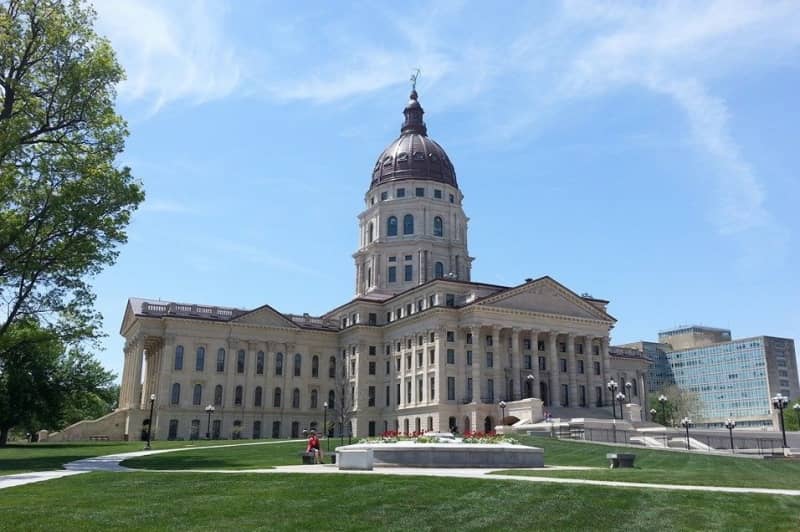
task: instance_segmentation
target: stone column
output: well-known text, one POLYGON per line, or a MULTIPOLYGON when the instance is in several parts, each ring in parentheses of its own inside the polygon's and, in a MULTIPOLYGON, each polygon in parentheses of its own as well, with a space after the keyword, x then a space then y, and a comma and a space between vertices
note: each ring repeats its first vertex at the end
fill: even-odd
POLYGON ((492 336, 493 367, 488 373, 487 377, 491 377, 494 382, 494 393, 491 402, 496 403, 504 396, 505 384, 504 386, 505 377, 502 369, 503 363, 503 355, 506 350, 505 346, 501 345, 500 334, 501 327, 495 325, 491 327, 492 336))
POLYGON ((135 343, 135 350, 133 356, 133 377, 134 375, 132 395, 130 399, 131 407, 135 408, 140 405, 142 386, 142 371, 144 352, 143 340, 140 337, 135 343))
POLYGON ((600 339, 600 349, 601 365, 603 369, 603 383, 611 376, 611 372, 609 350, 609 336, 605 336, 600 339))
POLYGON ((513 401, 515 399, 515 395, 522 397, 522 383, 520 379, 522 363, 521 362, 521 346, 520 329, 515 327, 511 331, 512 344, 511 351, 511 361, 509 374, 514 387, 513 393, 510 393, 508 399, 513 401))
POLYGON ((592 358, 592 349, 593 337, 587 334, 584 338, 584 369, 585 373, 587 390, 586 397, 587 406, 594 406, 596 403, 594 395, 594 384, 595 380, 594 369, 594 362, 592 358))
POLYGON ((473 355, 472 376, 473 382, 472 401, 480 405, 482 391, 481 370, 484 354, 483 344, 480 332, 480 326, 474 326, 471 330, 473 341, 473 355))
POLYGON ((552 407, 560 407, 560 368, 558 358, 557 341, 558 331, 549 331, 549 340, 548 344, 550 364, 550 381, 549 392, 551 400, 550 402, 552 407))
POLYGON ((566 343, 568 370, 568 380, 569 392, 568 394, 569 406, 573 408, 579 406, 578 399, 577 369, 577 365, 575 353, 575 335, 571 333, 567 334, 566 343))
POLYGON ((531 387, 532 397, 543 399, 545 399, 540 397, 540 379, 542 376, 539 367, 538 356, 539 358, 538 344, 539 332, 531 328, 530 333, 532 368, 524 378, 527 387, 527 375, 533 375, 534 377, 531 387))

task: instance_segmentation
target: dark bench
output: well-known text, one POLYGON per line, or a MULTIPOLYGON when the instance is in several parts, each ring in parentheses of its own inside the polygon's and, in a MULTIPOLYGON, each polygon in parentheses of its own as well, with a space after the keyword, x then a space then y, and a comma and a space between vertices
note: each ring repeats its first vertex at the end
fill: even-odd
POLYGON ((110 437, 106 435, 94 435, 89 437, 90 442, 91 441, 109 441, 110 437))
POLYGON ((301 458, 303 466, 304 465, 313 465, 315 462, 315 453, 311 452, 303 452, 299 453, 299 454, 301 458))
POLYGON ((623 453, 610 453, 605 456, 609 460, 609 464, 611 469, 620 468, 633 468, 634 466, 635 454, 623 453))

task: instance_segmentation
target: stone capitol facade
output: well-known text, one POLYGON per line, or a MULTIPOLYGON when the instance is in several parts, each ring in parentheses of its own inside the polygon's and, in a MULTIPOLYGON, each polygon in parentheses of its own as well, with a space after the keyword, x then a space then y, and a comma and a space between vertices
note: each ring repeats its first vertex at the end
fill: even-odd
POLYGON ((612 398, 604 383, 613 377, 628 394, 627 402, 641 404, 646 391, 647 359, 609 351, 609 334, 616 320, 607 312, 608 301, 576 294, 547 275, 510 287, 472 281, 467 219, 453 164, 444 149, 429 136, 415 89, 406 107, 400 135, 377 158, 359 221, 360 247, 355 253, 355 298, 318 317, 284 314, 267 305, 251 310, 130 298, 120 330, 126 340, 119 409, 94 423, 93 431, 118 439, 137 439, 146 427, 152 400, 155 439, 298 437, 305 428, 321 428, 326 417, 334 434, 373 435, 386 431, 490 430, 501 421, 500 400, 507 402, 505 423, 539 421, 545 413, 588 417, 594 409, 610 410, 612 398))

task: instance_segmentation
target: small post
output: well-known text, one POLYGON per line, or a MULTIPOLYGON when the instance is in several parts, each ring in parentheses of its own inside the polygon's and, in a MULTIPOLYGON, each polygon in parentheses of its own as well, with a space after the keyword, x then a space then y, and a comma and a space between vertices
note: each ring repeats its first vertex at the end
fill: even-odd
POLYGON ((734 443, 733 436, 733 429, 735 428, 736 424, 735 420, 731 419, 726 420, 724 427, 725 426, 729 431, 731 451, 733 453, 735 453, 734 443))
POLYGON ((156 396, 155 394, 151 394, 150 399, 150 411, 148 423, 148 436, 146 445, 145 450, 151 450, 151 440, 153 420, 153 415, 154 403, 156 396))

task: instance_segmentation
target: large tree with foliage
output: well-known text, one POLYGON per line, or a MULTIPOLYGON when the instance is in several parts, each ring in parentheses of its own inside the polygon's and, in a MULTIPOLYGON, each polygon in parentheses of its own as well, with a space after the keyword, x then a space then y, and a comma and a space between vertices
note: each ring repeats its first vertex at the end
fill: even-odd
POLYGON ((657 422, 669 426, 674 426, 678 424, 683 417, 690 417, 694 423, 702 421, 699 416, 702 404, 698 394, 681 388, 675 384, 665 386, 659 391, 648 396, 648 410, 653 409, 657 411, 656 418, 657 422), (657 398, 662 394, 667 397, 667 401, 663 409, 657 398), (662 418, 666 415, 666 419, 662 418))
POLYGON ((143 199, 143 192, 126 167, 119 167, 115 159, 123 150, 127 131, 125 122, 115 111, 116 86, 124 77, 109 42, 93 31, 95 13, 81 0, 0 0, 0 340, 7 335, 14 324, 31 318, 51 328, 67 343, 98 336, 100 317, 93 308, 94 296, 87 281, 117 258, 117 246, 126 241, 125 229, 133 211, 143 199))
POLYGON ((0 340, 0 446, 5 445, 10 430, 15 429, 30 432, 41 428, 58 429, 85 417, 95 417, 108 411, 108 405, 102 405, 102 401, 110 399, 114 375, 103 368, 97 360, 77 347, 65 348, 55 331, 40 327, 33 319, 25 319, 14 323, 0 340))

